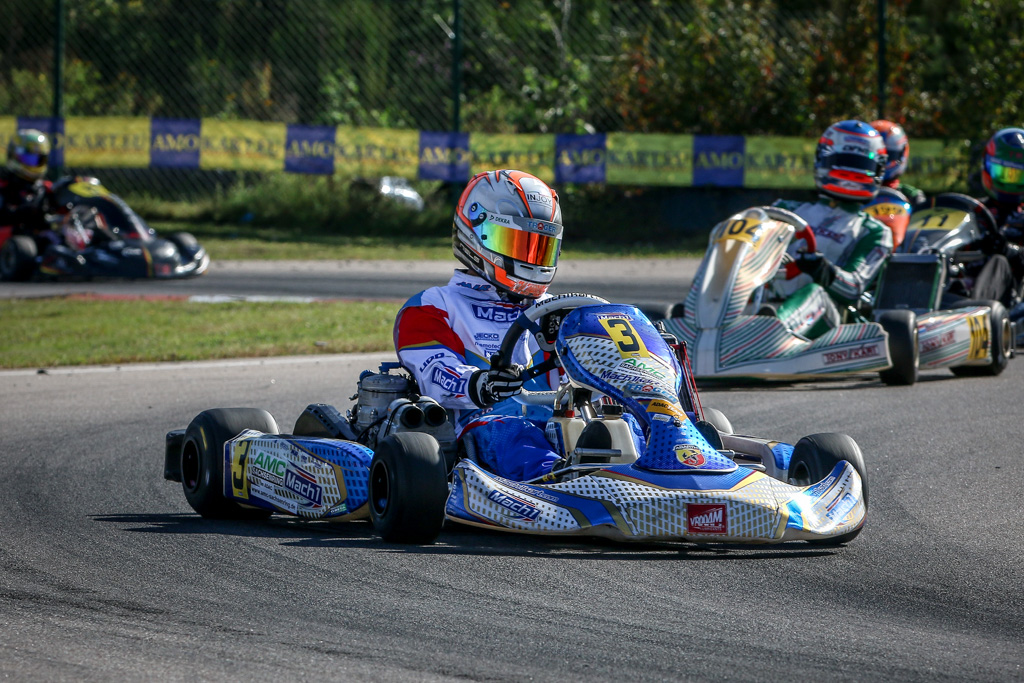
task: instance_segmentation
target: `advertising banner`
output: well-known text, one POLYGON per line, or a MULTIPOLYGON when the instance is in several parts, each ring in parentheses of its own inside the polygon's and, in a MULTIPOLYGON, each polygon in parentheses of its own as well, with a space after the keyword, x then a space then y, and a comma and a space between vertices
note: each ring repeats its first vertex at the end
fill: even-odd
POLYGON ((605 134, 583 135, 573 135, 565 134, 556 136, 555 143, 556 160, 555 171, 555 184, 570 183, 604 183, 606 178, 606 138, 605 134))
POLYGON ((335 172, 358 176, 377 177, 391 175, 416 178, 419 166, 420 136, 419 131, 361 127, 338 127, 335 142, 335 172))
POLYGON ((547 182, 554 182, 555 135, 545 134, 495 134, 471 133, 469 139, 472 158, 470 172, 474 175, 482 172, 499 169, 513 169, 530 173, 547 182))
POLYGON ((693 136, 631 133, 608 133, 606 141, 606 181, 611 184, 678 186, 688 186, 692 184, 693 174, 693 136))
POLYGON ((284 169, 286 125, 282 123, 201 119, 201 143, 200 168, 207 170, 280 171, 284 169))
POLYGON ((287 126, 284 171, 297 173, 330 175, 334 173, 334 163, 336 128, 329 126, 292 125, 287 126))
POLYGON ((814 189, 813 167, 817 138, 769 136, 746 137, 745 144, 745 166, 742 186, 749 188, 761 188, 814 189))
POLYGON ((439 132, 421 132, 419 136, 419 155, 418 178, 425 180, 436 180, 450 182, 465 182, 469 179, 470 164, 469 133, 439 132))
POLYGON ((146 118, 112 117, 70 117, 65 120, 64 155, 65 164, 71 166, 128 168, 143 168, 150 166, 150 147, 151 139, 150 120, 146 118))
POLYGON ((700 186, 743 187, 745 161, 744 157, 745 141, 744 136, 695 136, 693 144, 693 174, 692 185, 700 186))
POLYGON ((198 169, 201 145, 201 121, 197 119, 181 119, 153 118, 151 127, 150 150, 151 165, 155 167, 182 168, 198 169))

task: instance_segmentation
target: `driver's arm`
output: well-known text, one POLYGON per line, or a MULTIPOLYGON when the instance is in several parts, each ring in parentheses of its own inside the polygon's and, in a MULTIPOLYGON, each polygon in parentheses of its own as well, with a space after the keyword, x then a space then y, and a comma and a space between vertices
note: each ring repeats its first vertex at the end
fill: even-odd
POLYGON ((892 253, 893 245, 891 230, 879 221, 866 216, 864 225, 865 233, 852 251, 844 264, 834 269, 834 279, 826 288, 833 297, 851 304, 855 303, 873 282, 886 258, 892 253))
POLYGON ((421 297, 414 297, 399 312, 393 331, 396 351, 400 362, 413 376, 422 395, 434 398, 445 409, 478 409, 469 396, 468 384, 471 377, 479 368, 466 362, 464 343, 450 326, 447 312, 435 306, 424 304, 421 297))

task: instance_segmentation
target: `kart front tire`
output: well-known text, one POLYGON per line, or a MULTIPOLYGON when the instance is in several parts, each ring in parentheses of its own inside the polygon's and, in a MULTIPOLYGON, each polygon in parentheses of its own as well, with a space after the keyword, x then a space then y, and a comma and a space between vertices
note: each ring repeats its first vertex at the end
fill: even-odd
POLYGON ((176 232, 168 235, 166 239, 175 245, 183 258, 189 258, 197 252, 199 248, 199 244, 197 240, 191 233, 185 232, 176 232))
POLYGON ((279 434, 277 423, 271 414, 264 410, 248 408, 207 409, 195 417, 188 426, 182 443, 181 466, 183 492, 190 506, 204 518, 256 519, 270 517, 271 511, 242 506, 224 497, 224 444, 248 428, 269 434, 279 434))
POLYGON ((911 311, 901 310, 883 311, 878 317, 877 321, 888 334, 888 348, 892 367, 879 373, 883 383, 892 386, 911 386, 918 380, 919 366, 919 353, 916 314, 911 311))
POLYGON ((953 374, 959 377, 982 376, 996 376, 1003 372, 1007 366, 1010 355, 1011 341, 1011 327, 1009 314, 1001 302, 993 300, 970 300, 956 303, 957 308, 976 305, 982 305, 991 307, 991 332, 990 344, 992 356, 992 361, 986 365, 975 365, 951 367, 953 374))
MULTIPOLYGON (((867 508, 869 498, 868 479, 863 457, 860 447, 852 437, 841 433, 820 433, 804 437, 798 441, 794 448, 788 470, 788 483, 798 486, 809 486, 822 480, 842 461, 849 462, 860 475, 864 502, 867 508)), ((849 542, 859 535, 861 528, 830 538, 811 541, 811 543, 834 546, 849 542)))
POLYGON ((0 279, 7 281, 27 281, 32 275, 35 269, 35 262, 38 251, 35 241, 30 237, 23 235, 16 235, 9 238, 0 250, 0 279))
POLYGON ((724 413, 716 409, 710 408, 703 408, 704 419, 696 421, 694 424, 697 429, 713 448, 720 450, 724 450, 724 445, 721 434, 734 434, 731 423, 724 413))
POLYGON ((416 432, 404 432, 388 436, 378 445, 370 466, 369 489, 370 510, 373 526, 385 541, 397 543, 428 544, 437 539, 443 525, 445 505, 448 493, 447 468, 438 441, 432 435, 416 432))

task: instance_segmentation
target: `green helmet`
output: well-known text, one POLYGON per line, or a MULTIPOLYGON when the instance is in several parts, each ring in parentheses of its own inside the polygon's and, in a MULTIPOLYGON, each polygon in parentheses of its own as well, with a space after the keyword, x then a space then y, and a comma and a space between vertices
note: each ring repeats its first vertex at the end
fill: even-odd
POLYGON ((47 169, 48 159, 51 149, 49 141, 45 134, 35 129, 20 129, 11 139, 7 148, 7 166, 12 172, 26 180, 33 181, 42 177, 47 169))
POLYGON ((1019 202, 1024 194, 1024 128, 1006 128, 995 133, 986 145, 982 165, 982 182, 987 192, 998 200, 1004 202, 1019 202))

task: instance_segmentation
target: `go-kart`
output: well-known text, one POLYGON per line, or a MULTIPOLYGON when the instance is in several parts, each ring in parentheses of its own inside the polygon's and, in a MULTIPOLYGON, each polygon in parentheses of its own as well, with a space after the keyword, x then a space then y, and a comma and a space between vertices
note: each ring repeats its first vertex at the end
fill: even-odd
POLYGON ((209 266, 209 255, 189 232, 175 232, 163 239, 119 197, 111 193, 94 178, 70 177, 58 181, 53 188, 57 211, 48 217, 52 229, 36 234, 10 229, 0 232, 0 280, 25 281, 34 277, 53 278, 153 278, 164 279, 189 277, 203 274, 209 266))
POLYGON ((908 215, 904 241, 896 247, 880 273, 875 290, 866 300, 867 308, 875 310, 908 310, 916 314, 920 367, 928 369, 949 368, 956 375, 996 375, 1002 372, 1015 350, 1016 328, 1005 307, 998 301, 974 299, 971 295, 974 277, 988 258, 984 253, 970 248, 980 242, 986 234, 998 230, 994 217, 980 201, 966 195, 948 193, 935 196, 928 207, 908 215))
POLYGON ((553 449, 562 454, 565 464, 535 481, 517 482, 497 477, 478 462, 464 438, 457 447, 444 410, 430 399, 416 396, 408 376, 389 374, 394 365, 361 375, 356 406, 343 417, 332 406, 311 405, 300 415, 292 434, 279 434, 274 419, 264 411, 249 409, 207 410, 197 416, 185 430, 173 430, 166 436, 165 478, 181 482, 187 501, 204 517, 260 517, 282 512, 312 519, 370 519, 384 540, 427 544, 437 538, 444 520, 498 530, 551 535, 590 535, 622 540, 765 543, 801 540, 840 545, 860 534, 869 499, 863 455, 854 440, 844 434, 815 434, 790 445, 773 440, 735 434, 724 415, 700 405, 684 344, 676 347, 634 306, 610 304, 596 297, 568 293, 533 304, 509 329, 491 365, 507 366, 523 335, 532 334, 551 359, 525 372, 530 377, 561 365, 568 380, 556 391, 521 395, 524 402, 550 404, 554 412, 545 429, 553 449), (623 412, 631 414, 642 428, 644 441, 636 441, 623 412))
POLYGON ((789 380, 877 373, 886 384, 914 384, 918 375, 916 321, 912 311, 883 311, 873 321, 859 315, 812 340, 788 328, 775 315, 761 315, 765 284, 777 276, 791 278, 801 273, 786 255, 791 241, 804 239, 808 252, 817 250, 813 229, 797 213, 769 206, 747 209, 716 225, 711 231, 709 245, 685 301, 666 312, 645 306, 644 311, 653 317, 668 316, 665 322, 668 331, 687 343, 694 358, 694 375, 701 379, 766 379, 789 380))

